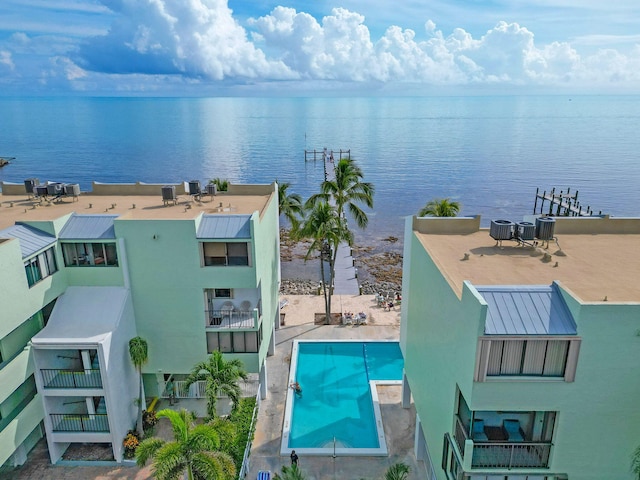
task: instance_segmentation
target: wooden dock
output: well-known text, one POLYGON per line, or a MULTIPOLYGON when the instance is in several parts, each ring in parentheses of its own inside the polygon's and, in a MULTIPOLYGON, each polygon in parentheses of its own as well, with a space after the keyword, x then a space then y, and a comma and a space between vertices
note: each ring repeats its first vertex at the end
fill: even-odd
POLYGON ((578 217, 602 215, 601 210, 597 214, 588 206, 584 207, 578 200, 578 190, 572 193, 569 187, 565 193, 562 189, 557 194, 555 186, 548 194, 545 190, 541 194, 538 187, 536 191, 533 214, 545 214, 551 216, 569 216, 578 217), (545 204, 548 204, 548 211, 545 212, 545 204), (540 200, 540 207, 538 212, 538 200, 540 200))
POLYGON ((305 149, 304 153, 305 161, 315 161, 320 160, 324 161, 339 160, 343 158, 350 159, 350 149, 346 150, 341 149, 336 151, 332 150, 328 150, 325 146, 325 148, 321 150, 307 150, 305 149))
MULTIPOLYGON (((351 247, 347 242, 342 242, 338 245, 334 271, 333 286, 335 295, 360 295, 360 288, 357 273, 351 247)), ((305 150, 305 161, 313 160, 317 159, 323 161, 324 175, 324 180, 335 179, 335 163, 342 158, 350 159, 350 150, 338 150, 338 157, 335 151, 325 148, 320 151, 316 150, 310 151, 305 150)))

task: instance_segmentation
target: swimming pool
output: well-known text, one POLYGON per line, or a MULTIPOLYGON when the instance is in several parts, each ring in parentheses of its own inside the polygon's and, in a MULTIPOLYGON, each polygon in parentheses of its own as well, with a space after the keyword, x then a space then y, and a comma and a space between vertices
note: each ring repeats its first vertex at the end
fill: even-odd
POLYGON ((302 395, 296 395, 292 388, 288 389, 281 447, 281 455, 288 455, 293 448, 298 454, 315 455, 387 455, 387 451, 375 384, 401 384, 404 364, 398 341, 306 341, 298 340, 293 345, 289 383, 298 382, 302 389, 302 395))

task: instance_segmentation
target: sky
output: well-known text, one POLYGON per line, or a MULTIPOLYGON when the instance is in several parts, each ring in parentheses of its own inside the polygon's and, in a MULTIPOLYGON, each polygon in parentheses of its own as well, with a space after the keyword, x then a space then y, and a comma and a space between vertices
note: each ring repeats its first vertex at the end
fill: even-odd
POLYGON ((183 95, 205 96, 438 95, 504 93, 640 94, 640 1, 632 0, 262 0, 0 0, 0 96, 55 95, 95 95, 150 96, 183 95))

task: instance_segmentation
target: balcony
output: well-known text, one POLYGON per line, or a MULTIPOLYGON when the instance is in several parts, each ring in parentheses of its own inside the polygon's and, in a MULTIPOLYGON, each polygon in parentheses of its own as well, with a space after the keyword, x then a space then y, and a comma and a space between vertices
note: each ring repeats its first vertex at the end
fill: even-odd
POLYGON ((49 414, 51 420, 53 432, 109 432, 108 414, 49 414))
POLYGON ((86 388, 95 388, 99 389, 103 388, 102 380, 99 369, 76 370, 54 369, 41 369, 44 388, 58 388, 63 389, 86 388))
POLYGON ((232 307, 230 308, 226 308, 210 310, 205 310, 205 317, 207 321, 206 327, 220 329, 224 328, 231 329, 250 329, 255 328, 258 324, 258 310, 254 308, 251 310, 236 309, 232 307))
POLYGON ((465 454, 465 444, 469 441, 473 442, 471 468, 548 468, 552 442, 534 442, 522 435, 522 431, 509 433, 502 425, 491 426, 477 423, 483 420, 476 420, 474 428, 473 438, 469 437, 469 432, 458 415, 456 421, 454 438, 463 459, 465 454))

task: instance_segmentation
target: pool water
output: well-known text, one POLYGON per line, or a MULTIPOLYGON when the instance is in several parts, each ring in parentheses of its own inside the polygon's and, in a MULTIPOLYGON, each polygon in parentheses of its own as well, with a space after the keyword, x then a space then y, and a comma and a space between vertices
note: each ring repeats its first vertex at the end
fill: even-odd
POLYGON ((334 437, 336 448, 361 449, 381 448, 371 389, 369 381, 373 380, 382 383, 396 383, 402 380, 403 360, 398 342, 305 342, 299 341, 296 368, 292 378, 299 383, 302 389, 302 395, 291 394, 289 398, 293 401, 288 447, 296 449, 325 449, 334 447, 334 437))

